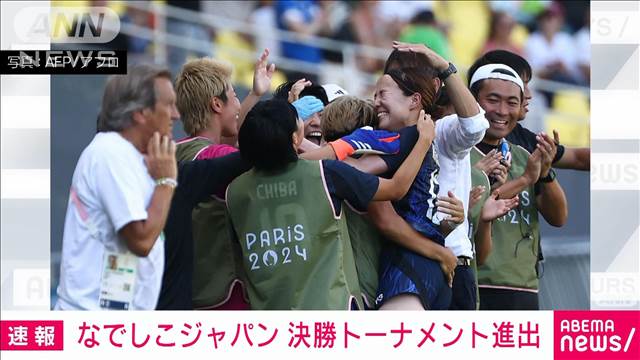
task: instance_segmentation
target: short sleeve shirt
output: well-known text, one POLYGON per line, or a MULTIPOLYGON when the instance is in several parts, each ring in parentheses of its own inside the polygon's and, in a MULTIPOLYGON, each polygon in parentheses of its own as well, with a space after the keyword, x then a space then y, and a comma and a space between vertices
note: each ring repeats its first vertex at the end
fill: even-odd
MULTIPOLYGON (((131 143, 116 132, 102 132, 97 134, 79 158, 72 180, 71 188, 77 195, 82 211, 70 200, 67 207, 63 238, 60 284, 58 288, 59 301, 55 308, 70 310, 100 310, 99 300, 103 259, 107 252, 125 253, 127 249, 125 240, 119 236, 118 231, 131 222, 146 219, 148 206, 155 188, 155 184, 146 167, 143 156, 131 143), (96 231, 91 231, 87 221, 94 225, 96 231), (83 220, 82 212, 88 215, 83 220)), ((164 264, 164 246, 162 235, 155 243, 148 256, 138 258, 132 310, 151 310, 155 308, 159 294, 164 264)))

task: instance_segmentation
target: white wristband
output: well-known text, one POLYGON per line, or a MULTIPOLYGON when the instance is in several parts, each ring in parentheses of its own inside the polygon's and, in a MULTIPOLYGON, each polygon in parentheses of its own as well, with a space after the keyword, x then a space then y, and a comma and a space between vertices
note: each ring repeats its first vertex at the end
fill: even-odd
POLYGON ((160 178, 155 181, 157 187, 158 186, 165 185, 170 187, 174 189, 178 186, 178 182, 175 179, 167 177, 162 177, 164 178, 160 178))

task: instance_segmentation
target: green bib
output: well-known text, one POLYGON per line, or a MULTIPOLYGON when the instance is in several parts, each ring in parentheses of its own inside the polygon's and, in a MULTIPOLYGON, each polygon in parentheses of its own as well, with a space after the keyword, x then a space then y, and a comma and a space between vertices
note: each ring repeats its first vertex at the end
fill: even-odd
POLYGON ((208 139, 201 137, 196 137, 184 142, 182 142, 177 144, 176 149, 176 159, 178 162, 187 161, 191 161, 195 160, 197 156, 202 150, 208 146, 214 143, 208 139))
POLYGON ((324 179, 321 162, 299 160, 287 166, 284 171, 274 174, 267 174, 253 169, 235 179, 230 185, 227 192, 227 204, 233 226, 242 250, 243 263, 248 281, 248 293, 252 309, 263 310, 303 309, 328 310, 349 309, 353 298, 362 307, 354 259, 345 219, 334 215, 334 211, 324 179))
POLYGON ((344 202, 343 211, 347 221, 348 230, 356 266, 360 289, 363 291, 362 296, 368 307, 372 310, 375 306, 375 300, 378 288, 379 270, 379 259, 382 246, 383 237, 367 219, 364 215, 359 213, 344 202))
MULTIPOLYGON (((225 302, 228 297, 234 282, 244 280, 242 265, 241 251, 237 243, 232 240, 228 230, 229 223, 226 213, 226 206, 224 201, 214 196, 210 200, 197 204, 192 213, 192 228, 194 244, 193 305, 195 309, 218 306, 225 302)), ((189 161, 194 160, 199 152, 213 143, 206 138, 194 138, 193 140, 177 145, 176 156, 177 161, 189 161)))
POLYGON ((476 203, 474 207, 469 210, 468 218, 470 227, 469 228, 469 238, 473 239, 477 231, 478 226, 480 218, 481 211, 484 204, 489 197, 491 193, 491 188, 489 180, 486 174, 482 171, 474 167, 472 161, 471 174, 472 188, 482 185, 486 188, 480 200, 476 203))
MULTIPOLYGON (((538 213, 535 201, 534 187, 532 185, 522 191, 519 195, 519 204, 518 208, 510 210, 506 215, 493 221, 492 228, 492 237, 493 247, 485 263, 478 267, 478 283, 481 288, 484 284, 489 287, 500 286, 525 290, 538 290, 538 280, 535 269, 538 256, 539 232, 538 213)), ((509 143, 512 156, 511 166, 508 175, 508 180, 516 179, 524 173, 529 155, 527 151, 519 146, 509 143)), ((475 147, 471 153, 472 165, 481 159, 484 155, 475 147)))
MULTIPOLYGON (((469 223, 469 238, 474 239, 477 232, 481 211, 484 204, 489 197, 491 192, 491 188, 489 180, 486 174, 482 171, 472 166, 471 169, 472 188, 481 185, 485 187, 485 191, 482 195, 480 200, 476 203, 474 207, 470 209, 468 217, 469 223)), ((471 262, 471 266, 475 279, 476 284, 478 283, 478 272, 475 253, 475 242, 471 241, 474 248, 474 257, 471 262)), ((476 310, 479 310, 480 301, 479 288, 476 286, 476 310)))

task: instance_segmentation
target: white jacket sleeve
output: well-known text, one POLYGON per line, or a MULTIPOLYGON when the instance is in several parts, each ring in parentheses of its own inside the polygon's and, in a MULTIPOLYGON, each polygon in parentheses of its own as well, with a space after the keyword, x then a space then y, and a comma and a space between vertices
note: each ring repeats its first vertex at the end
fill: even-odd
POLYGON ((485 111, 478 105, 480 112, 474 116, 467 118, 460 118, 455 114, 446 116, 436 122, 436 140, 438 143, 439 151, 446 152, 449 157, 454 158, 462 156, 483 139, 486 129, 489 128, 489 123, 485 117, 485 111))

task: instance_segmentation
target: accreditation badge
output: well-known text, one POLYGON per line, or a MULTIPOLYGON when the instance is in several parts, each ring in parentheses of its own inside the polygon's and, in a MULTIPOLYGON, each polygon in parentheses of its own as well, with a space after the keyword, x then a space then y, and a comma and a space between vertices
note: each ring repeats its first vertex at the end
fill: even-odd
POLYGON ((129 310, 133 300, 137 267, 138 257, 129 252, 125 253, 105 252, 101 281, 99 301, 100 307, 105 310, 129 310))

